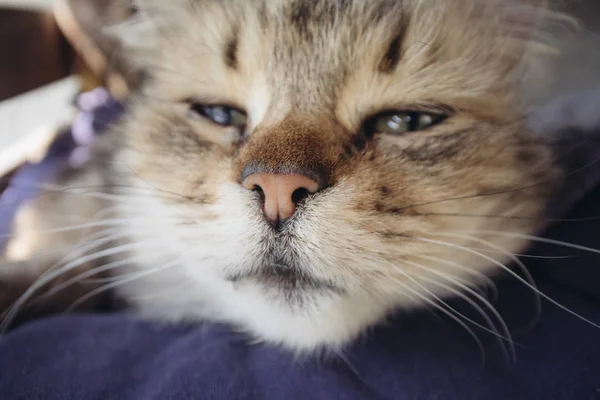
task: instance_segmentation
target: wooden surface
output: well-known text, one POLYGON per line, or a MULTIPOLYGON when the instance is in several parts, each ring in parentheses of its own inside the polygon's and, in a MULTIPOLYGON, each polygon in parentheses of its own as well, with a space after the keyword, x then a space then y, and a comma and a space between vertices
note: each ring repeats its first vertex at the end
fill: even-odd
POLYGON ((35 12, 12 9, 0 9, 0 60, 0 100, 14 96, 58 80, 69 75, 73 58, 70 48, 59 31, 51 13, 35 12))
POLYGON ((54 0, 0 0, 0 8, 13 8, 35 10, 51 10, 54 2, 54 0))

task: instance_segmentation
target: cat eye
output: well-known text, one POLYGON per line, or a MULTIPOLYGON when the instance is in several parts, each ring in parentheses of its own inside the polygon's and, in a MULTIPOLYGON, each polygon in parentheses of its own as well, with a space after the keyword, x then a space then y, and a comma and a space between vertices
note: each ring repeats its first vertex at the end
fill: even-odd
POLYGON ((371 136, 378 133, 394 135, 399 135, 426 129, 443 121, 447 115, 413 111, 409 112, 404 112, 390 111, 372 117, 365 125, 366 135, 371 136))
POLYGON ((220 105, 206 105, 198 103, 191 103, 190 108, 190 112, 205 118, 218 125, 225 127, 229 127, 244 128, 247 123, 247 117, 246 113, 238 109, 232 107, 220 105))

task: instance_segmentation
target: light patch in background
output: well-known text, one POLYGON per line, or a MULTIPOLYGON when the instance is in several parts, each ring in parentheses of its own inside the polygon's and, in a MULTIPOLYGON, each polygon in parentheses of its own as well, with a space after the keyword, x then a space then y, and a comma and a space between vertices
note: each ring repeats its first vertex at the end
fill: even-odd
POLYGON ((10 99, 0 102, 0 176, 4 173, 31 156, 44 148, 51 138, 57 127, 71 122, 75 114, 75 109, 72 105, 73 100, 79 89, 79 82, 77 78, 70 77, 10 99))
POLYGON ((41 10, 48 9, 48 10, 52 8, 56 0, 0 0, 0 7, 9 7, 13 8, 26 9, 41 10))

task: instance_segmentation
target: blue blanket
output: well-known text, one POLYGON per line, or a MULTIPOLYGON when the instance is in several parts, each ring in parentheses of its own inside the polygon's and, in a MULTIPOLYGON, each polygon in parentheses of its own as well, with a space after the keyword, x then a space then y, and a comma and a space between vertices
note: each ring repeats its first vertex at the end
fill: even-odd
MULTIPOLYGON (((243 335, 230 332, 227 327, 211 324, 190 327, 161 325, 138 320, 132 316, 120 314, 62 316, 32 323, 0 338, 0 399, 98 400, 119 399, 135 400, 174 399, 403 399, 412 400, 559 399, 582 400, 600 399, 600 329, 543 299, 541 316, 537 320, 534 294, 516 280, 501 276, 497 278, 499 297, 496 305, 512 331, 517 360, 511 363, 503 352, 509 345, 488 332, 472 327, 477 340, 450 318, 427 311, 398 315, 349 347, 343 354, 328 354, 297 358, 277 348, 249 343, 243 335)), ((572 171, 570 184, 555 204, 555 217, 568 209, 573 210, 547 232, 546 237, 600 249, 600 221, 590 217, 600 217, 600 190, 590 190, 599 180, 600 138, 600 92, 595 91, 550 106, 532 119, 532 126, 555 137, 557 146, 572 149, 562 160, 572 171), (585 195, 585 199, 573 208, 573 203, 585 195)), ((555 258, 528 258, 527 263, 541 291, 569 309, 594 322, 600 323, 600 254, 543 243, 530 249, 530 255, 555 258)), ((457 300, 453 306, 475 319, 481 320, 468 306, 457 300)), ((31 165, 28 174, 39 170, 31 165)))

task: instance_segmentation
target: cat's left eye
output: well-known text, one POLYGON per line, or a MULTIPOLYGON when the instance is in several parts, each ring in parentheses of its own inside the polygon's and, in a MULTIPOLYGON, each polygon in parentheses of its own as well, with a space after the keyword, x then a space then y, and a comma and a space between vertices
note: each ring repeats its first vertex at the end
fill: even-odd
POLYGON ((379 133, 383 134, 398 135, 424 130, 441 122, 447 117, 442 114, 438 114, 414 111, 408 112, 390 111, 372 117, 365 125, 366 135, 373 135, 379 133))
POLYGON ((241 110, 232 107, 220 105, 206 105, 198 103, 190 103, 190 112, 195 115, 205 118, 218 125, 225 127, 229 127, 244 128, 247 123, 247 116, 245 112, 241 110))

